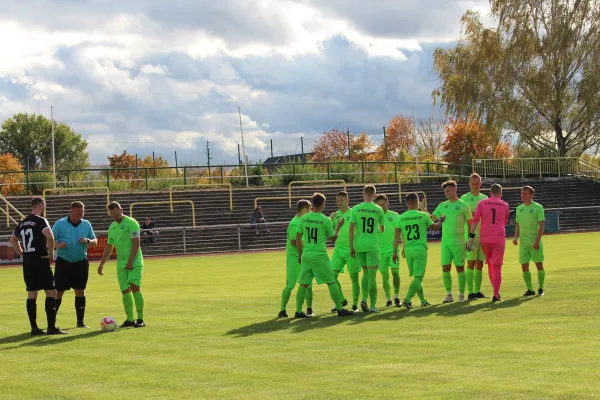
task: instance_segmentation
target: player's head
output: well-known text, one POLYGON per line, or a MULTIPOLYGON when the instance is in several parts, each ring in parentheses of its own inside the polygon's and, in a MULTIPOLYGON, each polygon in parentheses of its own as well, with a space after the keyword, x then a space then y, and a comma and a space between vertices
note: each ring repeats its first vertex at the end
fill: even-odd
POLYGON ((501 196, 502 198, 502 187, 500 184, 496 184, 496 183, 492 185, 490 190, 492 195, 492 196, 500 198, 501 196))
POLYGON ((80 201, 75 201, 71 203, 70 210, 70 214, 69 218, 71 222, 76 223, 78 223, 83 218, 84 214, 84 204, 80 201))
POLYGON ((449 200, 453 200, 457 198, 457 193, 456 195, 457 189, 457 184, 456 182, 452 180, 447 180, 449 181, 445 181, 442 185, 442 189, 443 189, 446 196, 449 200))
POLYGON ((416 193, 408 193, 405 198, 406 205, 409 210, 414 210, 418 209, 418 205, 419 201, 418 196, 416 193))
POLYGON ((376 194, 376 189, 374 185, 366 185, 363 190, 364 197, 365 201, 373 201, 374 198, 376 194))
POLYGON ((32 214, 39 215, 41 215, 43 212, 46 204, 44 199, 40 197, 36 197, 31 200, 31 204, 32 214))
POLYGON ((110 215, 115 221, 119 221, 121 220, 123 215, 123 211, 119 203, 115 201, 111 201, 107 206, 108 211, 110 215))
POLYGON ((326 198, 325 197, 322 193, 313 193, 312 200, 312 207, 313 211, 317 212, 321 212, 324 211, 326 198))
POLYGON ((529 186, 524 186, 521 190, 521 198, 523 202, 527 203, 531 203, 534 195, 534 191, 533 187, 529 186))
POLYGON ((389 206, 389 202, 388 197, 384 194, 377 194, 374 200, 375 204, 379 205, 385 211, 383 212, 387 212, 389 206))
POLYGON ((345 211, 348 207, 349 203, 349 199, 348 194, 346 191, 339 191, 336 195, 336 204, 339 209, 345 211))
POLYGON ((300 217, 307 213, 311 210, 311 206, 312 206, 310 201, 304 199, 297 201, 297 213, 299 217, 300 217))
POLYGON ((470 175, 469 181, 469 185, 472 192, 479 192, 482 184, 482 180, 480 175, 476 173, 474 173, 470 175))

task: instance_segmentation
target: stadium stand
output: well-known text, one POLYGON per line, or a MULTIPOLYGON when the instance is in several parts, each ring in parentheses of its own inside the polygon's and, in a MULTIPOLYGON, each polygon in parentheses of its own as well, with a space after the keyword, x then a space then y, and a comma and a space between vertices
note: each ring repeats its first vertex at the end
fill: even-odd
MULTIPOLYGON (((248 222, 254 207, 255 197, 288 196, 287 187, 277 188, 235 188, 233 194, 233 210, 229 210, 229 191, 222 189, 212 189, 181 191, 173 193, 173 200, 191 200, 194 204, 196 215, 196 228, 192 227, 191 205, 178 203, 174 205, 174 213, 170 213, 169 192, 111 193, 110 199, 120 202, 127 215, 131 203, 155 201, 168 203, 156 205, 147 205, 134 208, 133 216, 141 223, 145 217, 150 217, 161 229, 160 241, 156 244, 143 244, 145 255, 169 255, 283 248, 285 241, 286 224, 296 212, 289 208, 287 200, 266 201, 260 204, 269 222, 270 234, 256 235, 248 222)), ((596 230, 600 225, 600 186, 589 181, 574 177, 498 181, 506 187, 517 187, 528 183, 536 189, 536 199, 548 210, 559 209, 561 231, 596 230)), ((86 218, 90 220, 97 232, 106 230, 112 221, 105 210, 107 194, 86 192, 47 196, 47 218, 52 224, 58 219, 68 214, 70 203, 75 200, 83 201, 86 206, 86 218)), ((335 193, 342 189, 341 185, 326 186, 298 186, 293 189, 293 204, 300 198, 309 198, 316 190, 324 193, 328 198, 326 215, 336 210, 335 193)), ((411 183, 401 185, 403 193, 416 190, 427 192, 428 208, 430 212, 445 198, 438 182, 427 181, 419 184, 411 183)), ((390 197, 391 209, 402 213, 405 209, 398 196, 398 184, 381 184, 377 186, 378 193, 386 193, 390 197)), ((8 197, 9 201, 23 213, 27 214, 30 197, 8 197)), ((362 185, 347 185, 352 205, 362 201, 362 185)), ((520 202, 519 190, 507 190, 503 196, 513 210, 520 202)), ((468 191, 468 183, 464 180, 459 183, 459 195, 468 191)), ((0 235, 9 235, 14 228, 8 228, 3 224, 0 235)), ((484 188, 490 185, 489 180, 484 183, 484 188)))

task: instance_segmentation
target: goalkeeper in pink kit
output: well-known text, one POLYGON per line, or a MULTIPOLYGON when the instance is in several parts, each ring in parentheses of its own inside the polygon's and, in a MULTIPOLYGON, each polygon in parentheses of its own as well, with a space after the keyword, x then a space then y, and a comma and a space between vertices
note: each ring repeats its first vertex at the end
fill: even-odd
POLYGON ((509 216, 509 205, 501 199, 502 195, 502 187, 497 184, 491 185, 491 197, 480 201, 477 206, 469 231, 469 239, 467 243, 467 249, 473 247, 477 224, 481 221, 480 236, 480 244, 488 264, 488 271, 491 283, 494 291, 493 302, 502 301, 499 294, 502 278, 502 268, 506 242, 505 226, 507 225, 509 216))

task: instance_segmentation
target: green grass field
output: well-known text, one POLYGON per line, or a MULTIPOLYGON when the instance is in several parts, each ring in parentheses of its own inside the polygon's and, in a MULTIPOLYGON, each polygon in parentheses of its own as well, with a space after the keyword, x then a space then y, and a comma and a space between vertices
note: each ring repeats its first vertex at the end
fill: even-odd
MULTIPOLYGON (((516 257, 516 248, 510 244, 504 269, 503 303, 492 305, 489 299, 468 303, 440 304, 444 294, 437 242, 430 246, 429 267, 424 284, 425 293, 434 306, 424 309, 383 309, 381 313, 342 318, 327 313, 332 305, 325 286, 316 287, 314 308, 318 316, 309 320, 275 320, 285 277, 283 252, 147 260, 143 285, 146 302, 146 328, 100 333, 99 321, 102 316, 115 316, 120 324, 124 315, 113 266, 106 267, 106 276, 89 275, 87 319, 90 330, 76 329, 72 291, 65 295, 57 325, 72 332, 69 336, 31 338, 25 308, 25 293, 20 268, 0 269, 3 293, 0 299, 0 399, 88 399, 111 398, 179 399, 220 398, 252 399, 256 398, 317 399, 356 398, 455 399, 476 398, 583 399, 600 398, 600 330, 599 303, 600 233, 546 236, 546 296, 523 300, 518 297, 525 291, 516 257)), ((44 328, 43 293, 38 301, 38 320, 44 328)), ((403 263, 401 293, 405 293, 409 280, 403 263)), ((345 294, 350 295, 349 279, 342 275, 345 294)), ((482 291, 491 294, 487 273, 482 291)), ((295 291, 287 311, 294 311, 295 291)))

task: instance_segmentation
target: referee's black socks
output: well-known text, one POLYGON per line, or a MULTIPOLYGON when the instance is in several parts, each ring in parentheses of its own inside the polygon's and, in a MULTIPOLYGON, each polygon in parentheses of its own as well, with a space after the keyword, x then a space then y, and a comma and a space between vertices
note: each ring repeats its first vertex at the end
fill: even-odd
POLYGON ((48 327, 49 328, 55 328, 56 320, 56 298, 50 297, 46 297, 45 304, 45 309, 47 317, 48 327))
POLYGON ((32 330, 34 330, 38 329, 37 322, 36 323, 37 314, 37 310, 36 299, 27 299, 26 304, 26 308, 30 323, 32 330))
POLYGON ((58 311, 62 302, 62 298, 58 299, 57 297, 56 302, 56 313, 58 313, 58 311))
POLYGON ((83 324, 84 322, 84 318, 86 303, 86 297, 84 296, 76 296, 75 299, 75 306, 77 319, 77 323, 79 324, 83 324))

